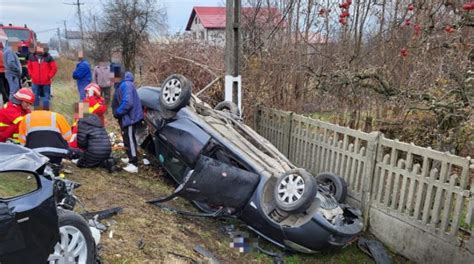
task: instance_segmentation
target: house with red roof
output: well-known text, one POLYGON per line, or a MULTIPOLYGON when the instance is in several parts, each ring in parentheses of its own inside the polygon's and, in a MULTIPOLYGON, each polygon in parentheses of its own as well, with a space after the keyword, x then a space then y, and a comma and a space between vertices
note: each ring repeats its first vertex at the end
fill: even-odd
MULTIPOLYGON (((226 7, 213 7, 195 6, 192 11, 186 27, 186 31, 190 31, 195 38, 205 41, 213 42, 217 44, 221 44, 225 43, 226 11, 226 7)), ((245 27, 258 27, 264 29, 278 27, 284 27, 285 23, 283 22, 281 13, 277 8, 273 7, 262 8, 244 7, 241 10, 242 29, 245 31, 245 27)))

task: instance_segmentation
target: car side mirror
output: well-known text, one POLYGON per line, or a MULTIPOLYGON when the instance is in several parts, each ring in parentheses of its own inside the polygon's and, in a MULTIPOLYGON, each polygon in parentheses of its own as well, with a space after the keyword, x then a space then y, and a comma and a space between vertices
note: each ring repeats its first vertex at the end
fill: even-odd
POLYGON ((38 177, 32 172, 20 171, 2 171, 0 174, 0 199, 4 200, 18 197, 32 192, 38 190, 40 186, 38 177))

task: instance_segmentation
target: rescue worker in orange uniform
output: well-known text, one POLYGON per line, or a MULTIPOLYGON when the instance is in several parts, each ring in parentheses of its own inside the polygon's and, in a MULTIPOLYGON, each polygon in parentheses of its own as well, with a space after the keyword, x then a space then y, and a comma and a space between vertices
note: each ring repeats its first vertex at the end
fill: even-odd
POLYGON ((30 106, 35 102, 35 97, 31 89, 27 88, 22 88, 12 96, 14 97, 0 109, 0 142, 6 142, 8 138, 15 143, 19 143, 19 125, 22 120, 26 114, 30 113, 30 106))
POLYGON ((64 116, 58 113, 44 110, 38 110, 26 115, 19 125, 19 135, 20 143, 26 147, 30 148, 44 155, 50 159, 50 162, 57 164, 61 164, 62 158, 68 158, 70 153, 67 141, 68 142, 71 136, 71 128, 64 116))

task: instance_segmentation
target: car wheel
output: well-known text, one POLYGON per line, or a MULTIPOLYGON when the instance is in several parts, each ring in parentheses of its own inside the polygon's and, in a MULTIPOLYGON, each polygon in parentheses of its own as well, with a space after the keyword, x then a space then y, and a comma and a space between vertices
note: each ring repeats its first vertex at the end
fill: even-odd
POLYGON ((58 208, 60 239, 54 248, 54 252, 48 257, 48 263, 52 264, 67 263, 71 263, 88 264, 95 263, 95 243, 90 230, 89 226, 84 218, 77 214, 71 211, 58 208))
POLYGON ((190 81, 185 77, 178 74, 174 74, 166 78, 161 87, 160 103, 162 107, 166 110, 170 110, 175 112, 183 107, 188 104, 191 98, 192 90, 192 85, 190 81))
POLYGON ((216 110, 230 113, 231 115, 240 116, 240 113, 238 107, 235 103, 228 101, 222 101, 216 105, 214 109, 216 110))
POLYGON ((289 213, 301 213, 308 209, 314 200, 317 193, 317 185, 313 176, 303 169, 295 169, 286 172, 277 180, 274 191, 274 195, 277 207, 282 210, 289 213))
POLYGON ((320 185, 325 186, 329 191, 332 196, 340 203, 344 203, 346 199, 347 195, 347 184, 343 178, 339 176, 335 175, 331 173, 323 172, 325 173, 321 173, 316 176, 316 182, 320 185))

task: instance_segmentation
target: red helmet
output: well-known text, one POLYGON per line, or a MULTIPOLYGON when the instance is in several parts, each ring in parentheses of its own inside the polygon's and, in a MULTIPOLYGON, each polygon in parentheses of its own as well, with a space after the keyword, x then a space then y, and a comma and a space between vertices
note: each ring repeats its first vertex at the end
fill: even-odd
POLYGON ((26 102, 30 104, 33 104, 35 100, 35 96, 31 89, 27 88, 21 88, 14 94, 14 98, 18 99, 17 100, 26 102))
POLYGON ((91 83, 85 87, 85 91, 88 92, 88 90, 92 90, 96 96, 100 96, 101 92, 101 90, 99 86, 95 83, 91 83))

